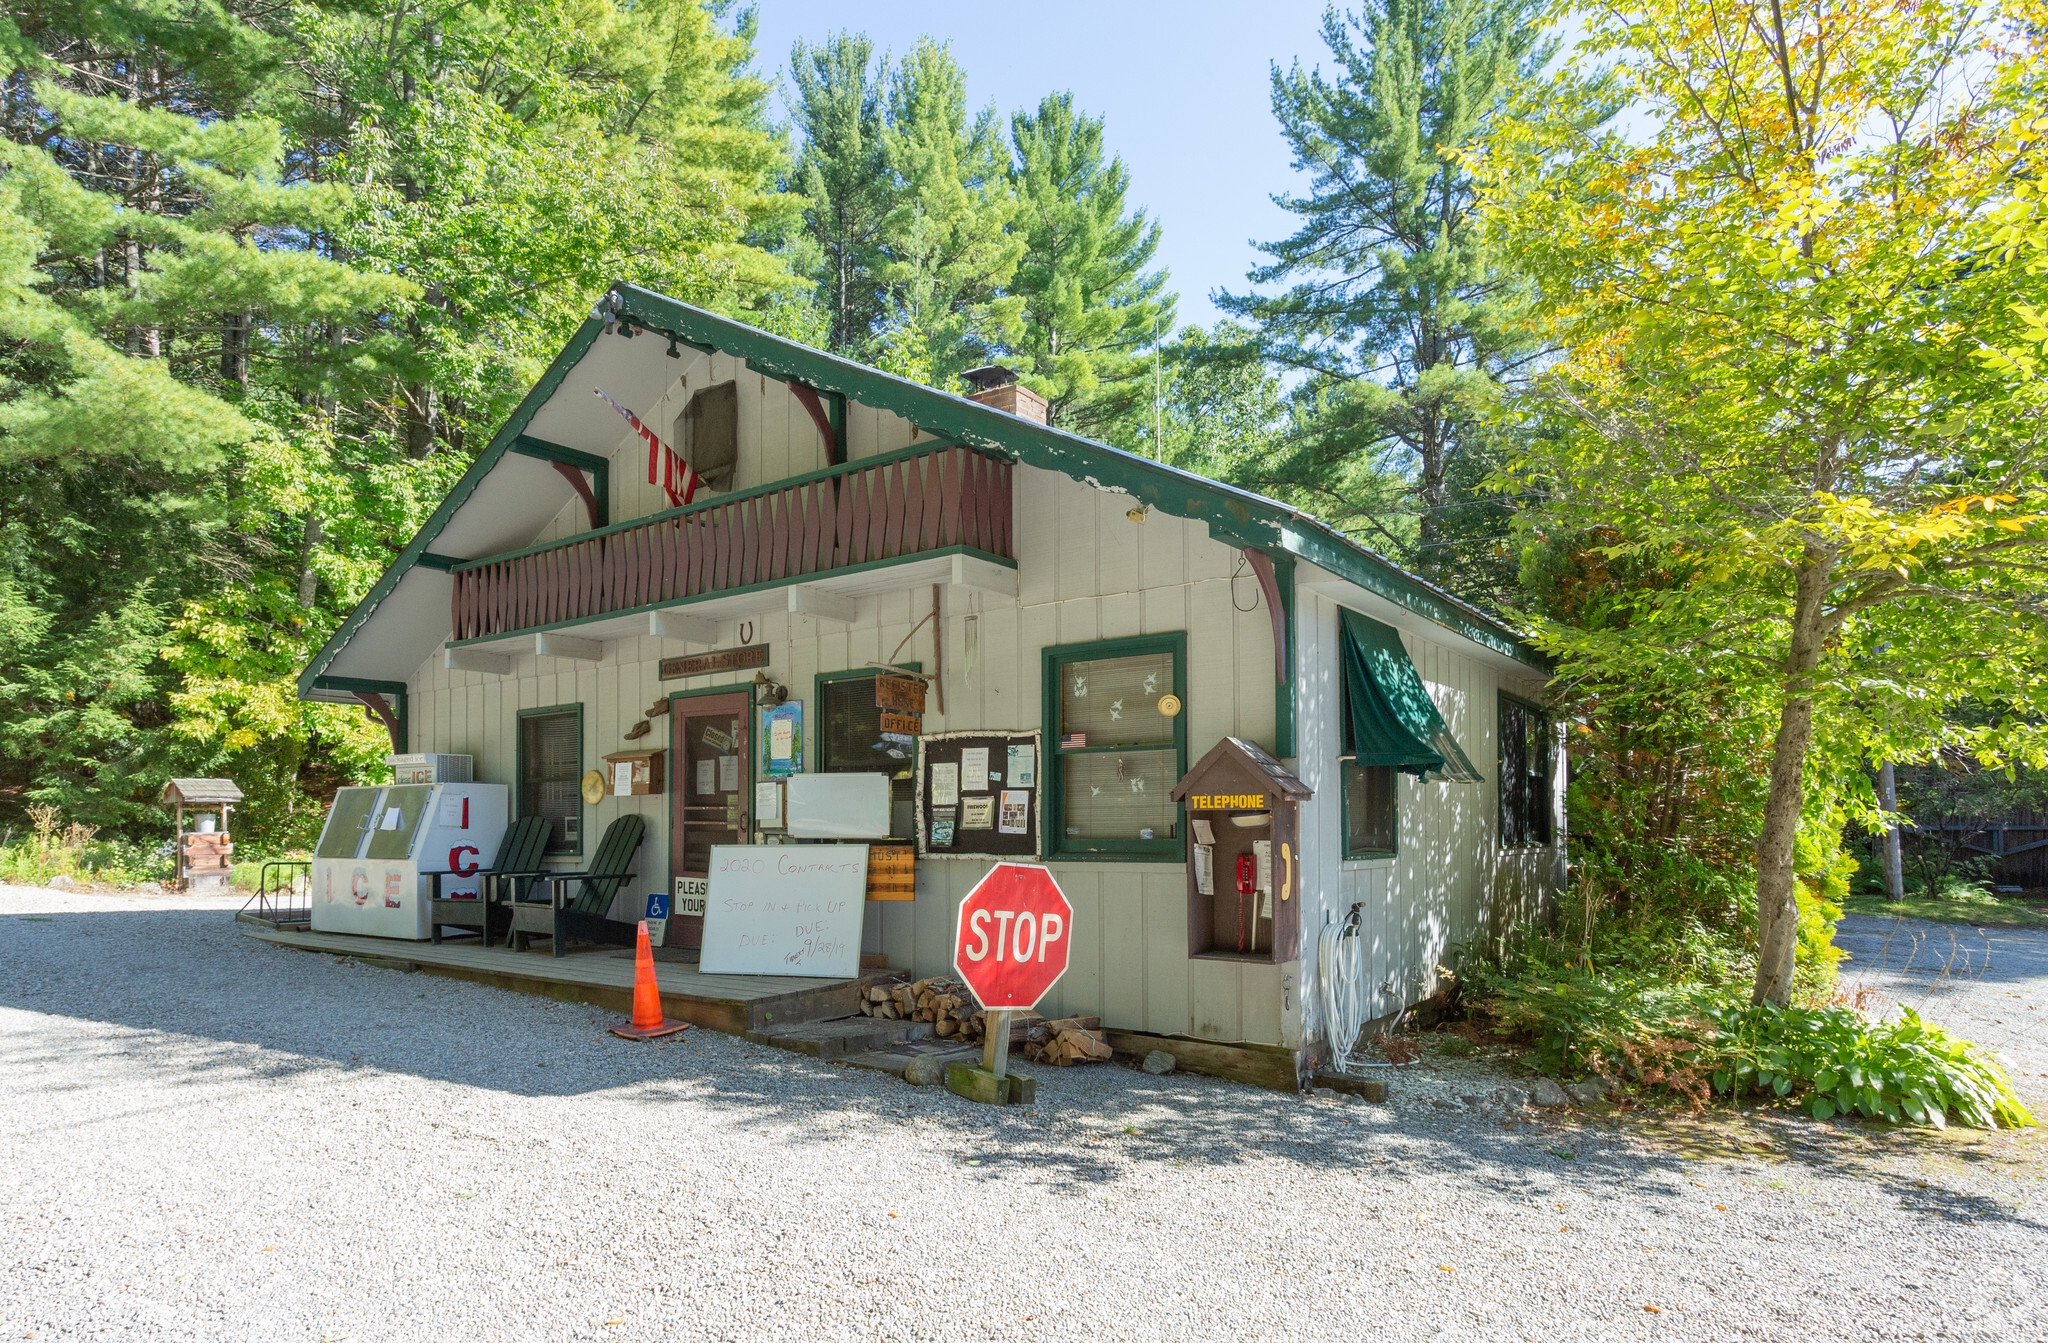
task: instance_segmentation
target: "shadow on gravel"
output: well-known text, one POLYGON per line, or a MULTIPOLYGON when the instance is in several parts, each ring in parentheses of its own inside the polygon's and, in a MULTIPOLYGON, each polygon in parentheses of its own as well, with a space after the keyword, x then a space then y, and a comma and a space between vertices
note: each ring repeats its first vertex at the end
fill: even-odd
MULTIPOLYGON (((1198 1076, 1154 1077, 1121 1067, 1023 1068, 1040 1079, 1040 1104, 1028 1110, 982 1108, 881 1074, 813 1060, 699 1030, 647 1045, 603 1034, 612 1017, 602 1010, 257 943, 217 910, 145 909, 0 917, 0 1007, 34 1015, 7 1023, 0 1040, 19 1106, 32 1113, 35 1093, 99 1086, 108 1092, 99 1122, 121 1115, 122 1080, 145 1066, 192 1088, 263 1082, 326 1089, 372 1086, 388 1072, 551 1103, 604 1094, 651 1106, 688 1104, 720 1123, 770 1128, 789 1147, 842 1142, 866 1125, 911 1125, 984 1179, 1022 1178, 1079 1193, 1108 1190, 1138 1166, 1221 1166, 1280 1161, 1311 1190, 1319 1173, 1421 1170, 1535 1200, 1555 1194, 1633 1199, 1648 1207, 1694 1203, 1687 1155, 1635 1139, 1612 1124, 1449 1116, 1412 1107, 1304 1100, 1198 1076), (80 1033, 79 1020, 122 1029, 80 1033)), ((1833 1170, 1884 1183, 1910 1207, 1933 1216, 2048 1230, 2039 1215, 1881 1171, 1816 1130, 1813 1140, 1780 1139, 1772 1172, 1833 1170)), ((462 1123, 460 1092, 428 1122, 462 1123)))

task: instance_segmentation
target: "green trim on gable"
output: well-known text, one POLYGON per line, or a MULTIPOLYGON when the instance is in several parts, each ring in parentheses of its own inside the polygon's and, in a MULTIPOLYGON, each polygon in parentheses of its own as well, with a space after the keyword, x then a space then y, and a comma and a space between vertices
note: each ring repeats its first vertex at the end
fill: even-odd
POLYGON ((505 423, 412 540, 315 655, 296 681, 301 698, 310 692, 326 668, 431 545, 455 514, 519 439, 528 425, 603 331, 603 322, 587 318, 505 423))
MULTIPOLYGON (((610 289, 619 319, 700 351, 719 351, 776 380, 802 382, 817 390, 834 410, 848 398, 907 419, 938 441, 917 447, 924 452, 951 444, 975 447, 1103 489, 1121 492, 1163 513, 1201 523, 1223 544, 1306 561, 1540 673, 1549 671, 1548 661, 1503 623, 1394 564, 1366 546, 1306 514, 1250 492, 1028 420, 805 346, 623 282, 610 289)), ((524 434, 527 426, 603 332, 604 322, 587 318, 414 539, 314 657, 298 681, 302 696, 409 570, 504 455, 526 443, 554 448, 524 434)), ((1276 710, 1276 747, 1291 737, 1292 690, 1284 710, 1276 710)))

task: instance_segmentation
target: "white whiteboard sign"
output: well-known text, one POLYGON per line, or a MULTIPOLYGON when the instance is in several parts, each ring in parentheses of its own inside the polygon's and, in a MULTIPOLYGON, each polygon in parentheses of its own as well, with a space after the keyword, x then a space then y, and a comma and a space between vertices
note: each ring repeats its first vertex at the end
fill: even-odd
POLYGON ((882 773, 813 774, 792 775, 787 782, 786 817, 789 834, 799 838, 842 839, 888 838, 890 834, 890 780, 882 773))
POLYGON ((709 973, 853 978, 858 975, 868 856, 867 845, 712 846, 699 971, 709 973))

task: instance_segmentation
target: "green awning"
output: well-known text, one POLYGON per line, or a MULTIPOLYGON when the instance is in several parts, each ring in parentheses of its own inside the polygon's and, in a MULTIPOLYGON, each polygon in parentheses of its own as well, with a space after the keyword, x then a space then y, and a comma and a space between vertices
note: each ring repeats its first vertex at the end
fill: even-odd
POLYGON ((1479 782, 1482 778, 1453 738, 1422 683, 1395 629, 1348 609, 1341 610, 1344 671, 1355 761, 1362 765, 1391 766, 1431 782, 1479 782))

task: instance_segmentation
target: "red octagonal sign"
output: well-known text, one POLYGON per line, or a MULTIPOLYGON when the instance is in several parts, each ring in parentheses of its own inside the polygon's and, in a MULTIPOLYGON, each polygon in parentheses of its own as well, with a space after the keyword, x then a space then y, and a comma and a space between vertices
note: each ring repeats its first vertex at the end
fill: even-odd
POLYGON ((957 913, 954 966, 985 1009, 1033 1009, 1068 967, 1072 919, 1071 906, 1046 867, 1000 862, 964 898, 957 913))

